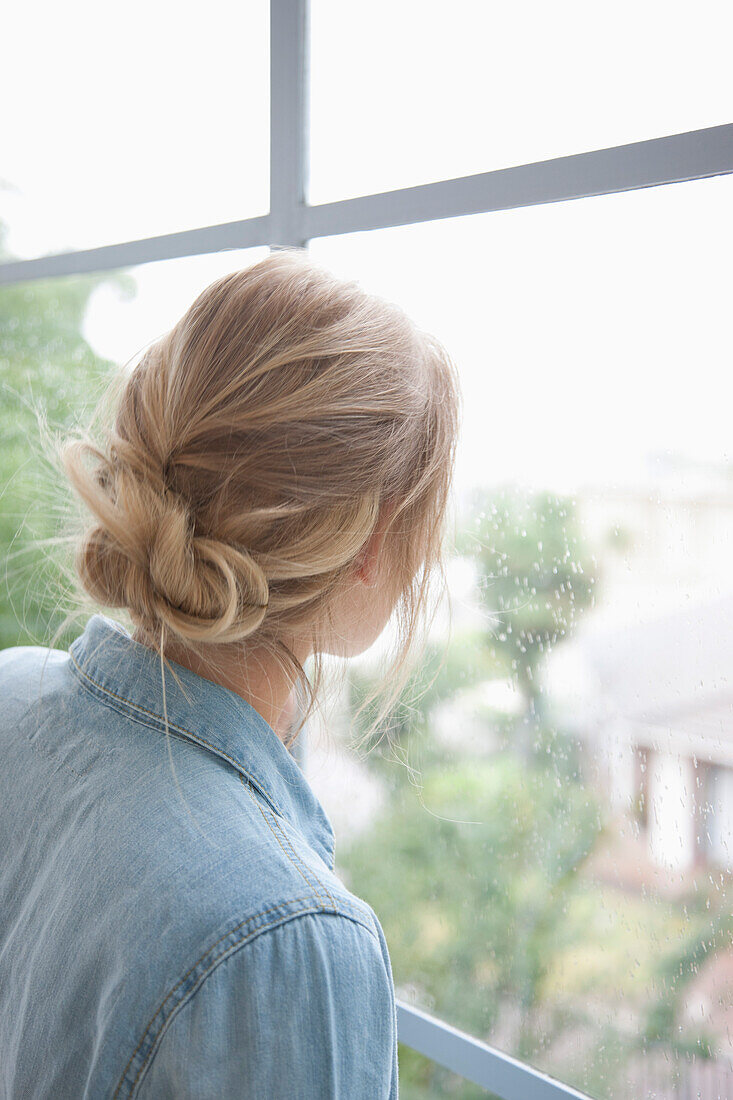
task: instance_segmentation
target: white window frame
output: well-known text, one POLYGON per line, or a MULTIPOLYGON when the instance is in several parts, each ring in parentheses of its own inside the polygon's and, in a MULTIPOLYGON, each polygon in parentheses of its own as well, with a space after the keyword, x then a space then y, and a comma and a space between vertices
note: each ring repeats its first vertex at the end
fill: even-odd
MULTIPOLYGON (((313 238, 562 201, 693 180, 733 172, 733 123, 432 183, 318 205, 309 205, 305 198, 308 173, 308 106, 309 0, 270 0, 270 209, 267 215, 110 245, 0 264, 0 284, 111 270, 158 261, 258 246, 305 248, 313 238)), ((503 1100, 590 1100, 581 1092, 411 1006, 397 1002, 399 1040, 448 1069, 488 1089, 503 1100)))

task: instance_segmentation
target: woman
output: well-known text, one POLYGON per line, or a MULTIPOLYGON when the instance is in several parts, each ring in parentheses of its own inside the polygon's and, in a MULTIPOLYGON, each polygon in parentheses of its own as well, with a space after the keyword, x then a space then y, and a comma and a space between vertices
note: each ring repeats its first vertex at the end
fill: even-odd
POLYGON ((8 1100, 39 1098, 384 1098, 397 1096, 397 1035, 390 959, 378 918, 336 877, 331 825, 290 752, 319 698, 323 654, 350 657, 370 647, 394 613, 401 627, 399 652, 372 733, 398 698, 436 570, 445 582, 441 552, 461 404, 455 368, 438 342, 415 328, 399 309, 314 265, 303 252, 284 250, 210 284, 173 329, 150 347, 132 372, 119 372, 110 392, 114 417, 96 444, 89 435, 61 440, 57 453, 86 513, 74 541, 74 567, 81 597, 94 612, 68 651, 30 646, 0 652, 0 749, 3 761, 0 795, 0 1092, 8 1100), (98 611, 117 608, 130 627, 98 611))

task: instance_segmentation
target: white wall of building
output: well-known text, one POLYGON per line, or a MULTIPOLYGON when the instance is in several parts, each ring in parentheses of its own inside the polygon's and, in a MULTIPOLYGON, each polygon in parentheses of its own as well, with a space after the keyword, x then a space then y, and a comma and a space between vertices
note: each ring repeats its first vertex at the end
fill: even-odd
POLYGON ((694 817, 693 813, 695 782, 693 762, 687 757, 661 751, 651 751, 649 755, 649 794, 648 827, 649 854, 658 865, 673 870, 686 870, 693 865, 695 852, 694 817))
POLYGON ((710 839, 709 850, 710 858, 720 865, 733 870, 733 769, 720 766, 712 766, 708 791, 709 811, 707 825, 707 831, 710 839))

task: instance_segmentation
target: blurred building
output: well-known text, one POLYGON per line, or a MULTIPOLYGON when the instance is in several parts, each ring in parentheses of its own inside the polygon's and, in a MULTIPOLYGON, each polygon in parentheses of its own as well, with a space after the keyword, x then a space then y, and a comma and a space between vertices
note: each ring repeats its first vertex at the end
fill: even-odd
POLYGON ((648 855, 657 866, 683 871, 705 862, 733 869, 733 584, 729 580, 733 546, 733 493, 696 485, 693 497, 679 482, 649 490, 589 493, 577 497, 578 512, 593 544, 607 547, 600 565, 602 580, 597 606, 584 618, 573 639, 550 656, 548 682, 559 713, 583 743, 589 774, 594 774, 613 810, 634 815, 645 837, 648 855), (615 532, 618 536, 618 550, 612 549, 615 532))

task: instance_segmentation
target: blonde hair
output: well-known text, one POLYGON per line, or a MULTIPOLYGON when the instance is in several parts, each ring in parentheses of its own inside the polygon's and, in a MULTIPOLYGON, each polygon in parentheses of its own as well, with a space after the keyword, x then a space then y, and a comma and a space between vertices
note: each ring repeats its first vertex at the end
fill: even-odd
POLYGON ((393 593, 401 637, 397 656, 379 690, 384 702, 365 736, 372 736, 402 692, 412 667, 407 657, 419 639, 418 622, 438 606, 431 598, 433 580, 440 577, 445 592, 444 531, 453 474, 461 401, 456 368, 440 342, 416 327, 398 307, 327 271, 299 250, 281 248, 253 266, 223 276, 204 289, 176 325, 146 350, 134 369, 117 372, 101 403, 113 408, 113 420, 95 441, 88 426, 56 443, 58 456, 73 488, 92 515, 74 539, 74 570, 80 593, 106 608, 124 608, 163 663, 167 646, 179 646, 212 662, 220 654, 245 659, 250 645, 272 654, 310 700, 286 743, 290 747, 317 704, 324 672, 318 631, 329 628, 332 603, 381 517, 388 519, 383 551, 392 565, 393 593), (313 679, 283 640, 303 632, 313 640, 313 679))

